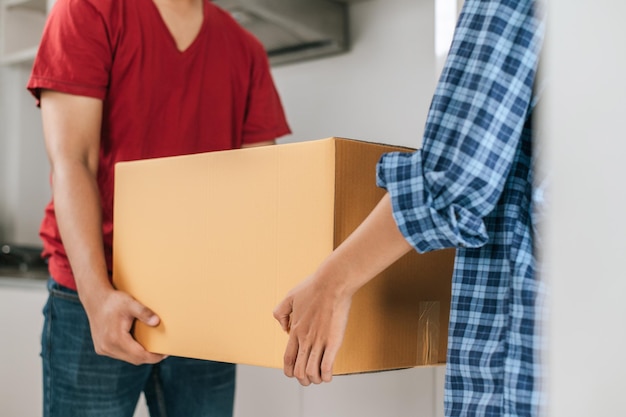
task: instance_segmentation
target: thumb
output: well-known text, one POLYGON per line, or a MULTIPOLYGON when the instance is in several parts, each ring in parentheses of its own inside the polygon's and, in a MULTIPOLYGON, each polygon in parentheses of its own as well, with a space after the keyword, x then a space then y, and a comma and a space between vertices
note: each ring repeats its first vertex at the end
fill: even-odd
POLYGON ((136 301, 132 304, 134 305, 133 314, 137 320, 138 320, 149 326, 154 327, 160 323, 160 319, 152 310, 147 307, 136 301))
POLYGON ((284 331, 288 333, 290 329, 290 316, 293 310, 292 306, 292 302, 290 298, 286 298, 280 303, 276 307, 273 312, 273 316, 279 323, 284 331))

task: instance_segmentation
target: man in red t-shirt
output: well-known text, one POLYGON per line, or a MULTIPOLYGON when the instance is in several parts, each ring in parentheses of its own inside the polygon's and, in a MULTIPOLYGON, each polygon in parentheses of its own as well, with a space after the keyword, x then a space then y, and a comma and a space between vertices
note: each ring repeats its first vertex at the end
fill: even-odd
MULTIPOLYGON (((53 197, 45 212, 40 232, 51 275, 42 341, 45 416, 132 416, 139 396, 143 390, 152 415, 195 416, 229 416, 233 413, 234 365, 163 356, 148 352, 132 338, 130 331, 135 319, 154 326, 160 321, 157 315, 125 293, 116 290, 111 282, 113 218, 113 170, 115 162, 270 144, 289 130, 262 45, 223 11, 207 0, 57 0, 49 17, 28 85, 41 108, 45 141, 52 169, 51 176, 53 197)), ((175 244, 164 237, 164 245, 175 244)))

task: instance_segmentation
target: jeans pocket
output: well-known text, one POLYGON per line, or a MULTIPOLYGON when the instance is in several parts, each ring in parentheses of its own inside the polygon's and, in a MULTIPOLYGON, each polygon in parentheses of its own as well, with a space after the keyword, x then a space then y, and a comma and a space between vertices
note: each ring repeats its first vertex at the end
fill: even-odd
POLYGON ((80 303, 80 301, 77 292, 71 289, 61 285, 52 278, 48 279, 47 287, 50 295, 53 297, 63 298, 63 299, 80 303))

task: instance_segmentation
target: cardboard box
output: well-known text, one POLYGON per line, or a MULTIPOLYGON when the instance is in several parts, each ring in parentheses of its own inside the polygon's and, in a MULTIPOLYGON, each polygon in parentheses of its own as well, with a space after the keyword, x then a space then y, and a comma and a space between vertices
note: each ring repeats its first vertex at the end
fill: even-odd
MULTIPOLYGON (((272 316, 273 309, 291 288, 314 271, 324 258, 358 226, 385 193, 375 185, 375 165, 383 153, 410 149, 339 138, 331 138, 298 143, 121 163, 117 164, 115 188, 114 284, 154 310, 163 322, 155 329, 136 323, 135 338, 150 351, 180 356, 277 368, 282 368, 287 336, 272 316)), ((412 251, 355 294, 343 345, 335 363, 334 374, 356 373, 445 363, 451 280, 454 252, 447 250, 420 255, 412 251)))

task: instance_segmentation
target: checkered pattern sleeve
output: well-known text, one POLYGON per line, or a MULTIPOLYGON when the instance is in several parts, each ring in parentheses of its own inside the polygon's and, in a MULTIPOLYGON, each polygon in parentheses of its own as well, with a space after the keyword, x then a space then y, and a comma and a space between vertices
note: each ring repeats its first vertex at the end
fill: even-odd
POLYGON ((489 239, 483 218, 493 210, 500 197, 520 144, 520 133, 528 116, 541 41, 532 0, 506 0, 502 1, 468 0, 460 16, 450 52, 428 114, 422 149, 410 154, 394 153, 384 155, 379 162, 377 172, 378 184, 391 194, 395 220, 404 236, 420 252, 449 247, 481 247, 489 239))

